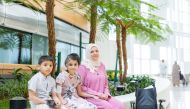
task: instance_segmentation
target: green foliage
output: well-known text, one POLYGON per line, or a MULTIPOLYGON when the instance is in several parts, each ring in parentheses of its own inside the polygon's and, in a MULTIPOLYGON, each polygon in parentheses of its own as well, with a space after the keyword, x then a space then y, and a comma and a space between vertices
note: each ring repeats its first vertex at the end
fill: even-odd
POLYGON ((129 90, 125 87, 127 87, 127 83, 125 83, 123 84, 125 88, 123 91, 117 91, 116 87, 115 86, 113 81, 109 81, 109 85, 110 93, 112 96, 116 96, 128 94, 127 90, 129 90))
POLYGON ((23 74, 19 72, 23 69, 21 68, 17 68, 19 69, 15 69, 12 74, 14 77, 14 79, 20 82, 21 82, 21 80, 23 76, 23 74))
MULTIPOLYGON (((108 80, 110 81, 114 81, 115 75, 115 71, 113 70, 107 70, 108 80)), ((117 79, 119 74, 117 72, 117 74, 116 78, 117 76, 116 80, 117 79)))
POLYGON ((0 108, 3 109, 9 109, 9 99, 3 99, 5 100, 0 100, 0 108))
MULTIPOLYGON (((10 103, 9 99, 4 99, 2 100, 1 98, 0 103, 0 109, 10 109, 9 105, 10 107, 10 105, 9 101, 10 103)), ((28 101, 27 103, 27 108, 25 109, 30 109, 30 105, 28 101)))
POLYGON ((118 19, 122 21, 126 26, 127 24, 127 33, 134 36, 134 37, 142 42, 149 43, 147 42, 152 42, 161 41, 166 39, 168 35, 168 32, 170 35, 171 31, 171 30, 168 25, 163 23, 164 19, 158 16, 153 14, 155 10, 157 10, 160 8, 147 2, 140 0, 106 0, 108 1, 102 3, 99 7, 101 10, 100 14, 99 15, 100 22, 102 25, 103 31, 109 31, 110 29, 110 27, 115 27, 113 26, 117 25, 116 19, 118 19), (149 11, 148 12, 144 12, 140 10, 140 6, 143 4, 146 5, 149 9, 149 11))
POLYGON ((12 79, 3 79, 4 83, 1 83, 0 86, 0 99, 7 98, 11 98, 17 96, 27 97, 28 93, 28 81, 31 77, 31 74, 25 73, 27 72, 22 72, 21 74, 21 70, 23 69, 20 68, 18 69, 17 69, 13 72, 14 78, 12 79))
POLYGON ((151 85, 152 85, 152 84, 154 80, 155 79, 150 78, 150 77, 145 75, 139 76, 132 75, 132 76, 127 77, 124 84, 123 84, 125 88, 124 91, 117 91, 115 85, 114 87, 114 83, 113 82, 109 82, 109 87, 111 95, 115 96, 127 94, 134 92, 136 89, 136 87, 143 88, 147 87, 151 85), (138 87, 136 84, 134 81, 138 81, 138 87))
POLYGON ((39 71, 37 70, 36 70, 29 66, 26 67, 29 67, 31 69, 32 73, 33 76, 35 74, 39 71))

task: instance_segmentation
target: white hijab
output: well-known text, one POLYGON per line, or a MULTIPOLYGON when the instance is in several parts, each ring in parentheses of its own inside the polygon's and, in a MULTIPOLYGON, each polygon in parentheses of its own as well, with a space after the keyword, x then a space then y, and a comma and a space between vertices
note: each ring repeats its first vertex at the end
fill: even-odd
POLYGON ((93 44, 92 43, 90 44, 86 47, 86 58, 82 63, 82 65, 84 65, 91 70, 90 71, 90 72, 94 73, 100 65, 101 63, 99 58, 97 61, 92 60, 91 53, 93 47, 95 47, 99 50, 100 50, 98 46, 99 45, 93 44))

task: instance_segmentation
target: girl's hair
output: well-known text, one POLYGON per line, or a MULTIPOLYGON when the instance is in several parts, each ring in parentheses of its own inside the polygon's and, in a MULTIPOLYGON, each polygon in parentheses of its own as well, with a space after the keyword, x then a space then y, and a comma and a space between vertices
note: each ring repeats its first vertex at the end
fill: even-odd
POLYGON ((65 67, 66 65, 69 61, 71 58, 71 60, 75 60, 79 63, 77 64, 80 65, 80 56, 79 58, 78 54, 74 53, 72 53, 68 55, 65 61, 65 67))

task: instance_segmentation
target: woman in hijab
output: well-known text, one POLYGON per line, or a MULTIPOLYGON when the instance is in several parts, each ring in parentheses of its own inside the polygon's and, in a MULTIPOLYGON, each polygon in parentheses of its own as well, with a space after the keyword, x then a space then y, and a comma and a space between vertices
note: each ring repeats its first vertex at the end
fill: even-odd
POLYGON ((81 77, 81 87, 84 92, 97 96, 97 98, 86 98, 86 100, 94 104, 99 108, 97 109, 124 109, 124 104, 112 97, 109 92, 108 81, 108 80, 104 64, 100 61, 99 47, 95 44, 89 44, 86 48, 86 59, 83 61, 78 70, 78 73, 81 77))
POLYGON ((180 68, 180 67, 177 63, 176 61, 173 65, 172 72, 172 78, 173 86, 179 86, 180 80, 179 72, 181 71, 180 68))

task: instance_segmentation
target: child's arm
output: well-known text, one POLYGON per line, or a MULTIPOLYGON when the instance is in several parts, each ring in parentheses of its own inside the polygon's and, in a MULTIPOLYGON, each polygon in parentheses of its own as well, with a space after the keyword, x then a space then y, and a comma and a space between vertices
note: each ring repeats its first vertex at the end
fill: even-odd
POLYGON ((61 103, 65 108, 70 109, 70 105, 71 106, 68 102, 67 100, 63 99, 62 95, 61 94, 62 88, 60 84, 57 84, 57 96, 61 103))
POLYGON ((63 106, 64 105, 68 102, 65 100, 64 100, 61 94, 62 92, 62 88, 61 84, 57 83, 57 96, 63 106))
POLYGON ((42 99, 41 99, 38 97, 37 97, 35 92, 31 90, 29 90, 29 101, 30 99, 33 103, 38 104, 46 104, 46 101, 42 99))
POLYGON ((89 94, 85 92, 83 92, 81 88, 81 84, 77 85, 77 92, 79 96, 86 98, 93 98, 98 99, 99 97, 95 95, 89 94))
POLYGON ((56 92, 52 92, 52 98, 55 102, 56 104, 60 104, 59 98, 57 97, 56 92))

